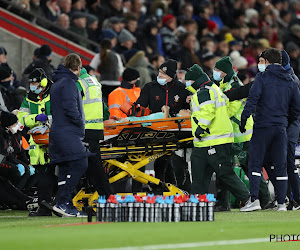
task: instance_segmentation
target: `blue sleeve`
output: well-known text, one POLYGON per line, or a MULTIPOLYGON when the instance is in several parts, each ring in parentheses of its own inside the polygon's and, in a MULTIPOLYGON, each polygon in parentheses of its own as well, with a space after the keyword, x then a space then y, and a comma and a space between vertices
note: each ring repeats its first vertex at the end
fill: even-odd
POLYGON ((241 117, 242 120, 247 120, 251 115, 254 111, 259 100, 261 96, 262 91, 262 87, 263 83, 261 79, 262 74, 259 74, 254 81, 249 93, 249 95, 247 99, 246 104, 245 106, 242 114, 241 117))
POLYGON ((80 112, 81 107, 78 107, 78 106, 79 91, 75 83, 71 83, 67 84, 68 86, 65 83, 61 88, 62 104, 65 116, 69 119, 70 122, 80 127, 84 126, 83 120, 82 116, 80 112))

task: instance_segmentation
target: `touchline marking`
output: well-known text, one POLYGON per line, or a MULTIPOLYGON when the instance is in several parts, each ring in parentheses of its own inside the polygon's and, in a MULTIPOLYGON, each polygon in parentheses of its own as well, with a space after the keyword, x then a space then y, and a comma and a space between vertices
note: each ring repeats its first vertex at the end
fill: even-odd
MULTIPOLYGON (((89 250, 117 250, 115 249, 124 250, 148 250, 169 249, 189 248, 204 247, 211 246, 232 245, 245 244, 254 243, 265 242, 269 242, 270 238, 253 238, 251 239, 232 240, 214 241, 201 242, 185 243, 172 244, 156 245, 136 246, 123 247, 117 248, 119 247, 113 248, 105 248, 89 249, 89 250)), ((88 250, 87 248, 83 250, 88 250)))

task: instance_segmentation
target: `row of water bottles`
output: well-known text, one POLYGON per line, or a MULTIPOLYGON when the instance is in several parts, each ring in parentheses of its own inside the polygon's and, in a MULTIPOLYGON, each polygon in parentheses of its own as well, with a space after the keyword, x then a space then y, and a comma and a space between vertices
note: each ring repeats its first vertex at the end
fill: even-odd
POLYGON ((112 195, 106 200, 104 196, 99 197, 97 205, 97 221, 104 222, 168 222, 191 221, 214 221, 214 204, 216 200, 213 194, 203 194, 187 195, 165 196, 149 194, 145 196, 133 195, 127 195, 123 197, 119 195, 112 195))

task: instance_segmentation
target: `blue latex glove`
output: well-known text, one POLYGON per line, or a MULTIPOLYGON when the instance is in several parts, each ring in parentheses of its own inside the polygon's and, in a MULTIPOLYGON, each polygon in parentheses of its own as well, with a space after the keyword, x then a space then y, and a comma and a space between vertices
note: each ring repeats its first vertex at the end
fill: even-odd
POLYGON ((25 168, 22 164, 18 164, 16 165, 21 175, 22 176, 23 176, 25 172, 25 168))
POLYGON ((35 173, 35 168, 33 166, 29 165, 30 172, 30 176, 34 175, 35 173))
POLYGON ((40 114, 36 116, 35 119, 36 121, 45 122, 48 118, 48 116, 44 114, 40 114))

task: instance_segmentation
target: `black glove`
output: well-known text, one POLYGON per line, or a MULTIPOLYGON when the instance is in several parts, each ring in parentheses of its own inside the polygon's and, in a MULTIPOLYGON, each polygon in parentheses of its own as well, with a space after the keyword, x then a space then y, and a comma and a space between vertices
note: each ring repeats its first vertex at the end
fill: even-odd
POLYGON ((241 133, 245 133, 246 131, 245 127, 246 125, 247 120, 242 119, 240 123, 239 128, 241 133))
POLYGON ((201 136, 202 133, 203 135, 204 131, 200 126, 198 126, 195 132, 195 137, 199 139, 200 141, 202 137, 201 136))

